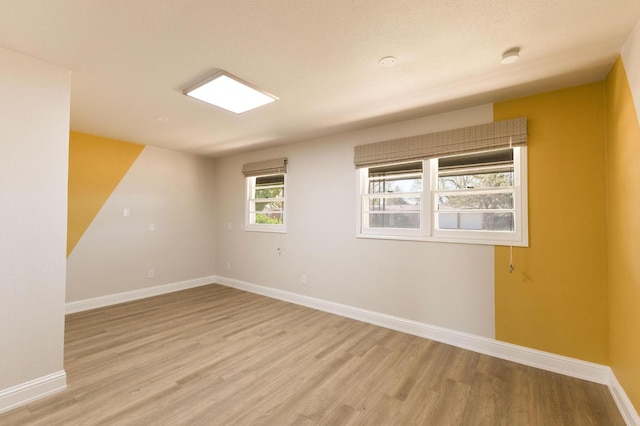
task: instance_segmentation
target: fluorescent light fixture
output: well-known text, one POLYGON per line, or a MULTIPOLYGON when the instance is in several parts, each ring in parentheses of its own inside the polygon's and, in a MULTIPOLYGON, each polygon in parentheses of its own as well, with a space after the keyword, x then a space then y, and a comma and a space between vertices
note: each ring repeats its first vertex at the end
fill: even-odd
POLYGON ((235 113, 240 114, 277 100, 278 98, 268 93, 258 89, 246 82, 224 71, 219 71, 212 76, 197 84, 184 90, 184 94, 235 113))

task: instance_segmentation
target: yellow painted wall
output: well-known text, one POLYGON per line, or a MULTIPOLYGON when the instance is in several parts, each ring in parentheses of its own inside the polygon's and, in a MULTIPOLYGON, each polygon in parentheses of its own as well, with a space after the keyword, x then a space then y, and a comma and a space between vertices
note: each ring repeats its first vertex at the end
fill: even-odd
POLYGON ((609 241, 608 270, 610 322, 610 364, 617 378, 637 410, 640 411, 640 127, 623 63, 619 58, 606 79, 608 203, 608 237, 609 241))
POLYGON ((87 228, 113 191, 142 151, 145 146, 76 132, 71 132, 69 146, 68 224, 67 239, 67 256, 69 256, 87 228))
POLYGON ((524 116, 528 117, 528 132, 529 248, 514 248, 515 271, 509 274, 509 248, 495 247, 495 291, 496 339, 596 363, 608 364, 608 332, 606 246, 605 119, 604 82, 587 85, 494 104, 494 120, 500 120, 524 116))

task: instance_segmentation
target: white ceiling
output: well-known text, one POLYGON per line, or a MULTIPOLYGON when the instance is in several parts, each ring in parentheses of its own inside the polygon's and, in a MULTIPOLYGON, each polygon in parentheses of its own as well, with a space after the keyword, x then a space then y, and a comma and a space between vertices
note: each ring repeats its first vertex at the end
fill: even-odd
POLYGON ((0 46, 72 70, 71 129, 144 144, 215 156, 273 145, 296 142, 477 104, 507 99, 603 79, 640 16, 640 0, 230 0, 0 0, 0 46), (181 90, 218 69, 224 69, 279 97, 279 101, 238 116, 184 96, 181 90), (513 65, 500 64, 501 53, 511 47, 521 47, 521 59, 513 65), (380 67, 377 60, 389 54, 399 58, 395 68, 380 67))

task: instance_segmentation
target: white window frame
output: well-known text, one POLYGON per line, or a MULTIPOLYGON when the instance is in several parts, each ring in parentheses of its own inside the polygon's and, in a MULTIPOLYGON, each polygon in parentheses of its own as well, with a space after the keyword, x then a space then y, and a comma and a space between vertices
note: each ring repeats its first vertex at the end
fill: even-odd
POLYGON ((515 214, 514 231, 484 231, 436 229, 436 213, 434 209, 437 207, 436 197, 438 173, 438 158, 423 160, 423 173, 420 222, 420 229, 382 228, 367 228, 365 215, 367 200, 376 194, 367 194, 369 168, 361 168, 357 170, 358 192, 357 225, 357 238, 364 238, 425 241, 510 246, 528 246, 528 207, 527 184, 527 150, 526 146, 513 147, 514 161, 514 204, 515 214))
MULTIPOLYGON (((367 228, 367 234, 372 235, 379 235, 384 236, 389 233, 389 229, 393 229, 394 235, 409 237, 418 237, 423 234, 424 218, 424 207, 421 206, 426 201, 424 198, 424 176, 422 176, 422 191, 397 193, 368 193, 368 189, 369 177, 368 179, 369 168, 365 168, 360 170, 363 174, 360 180, 361 184, 360 197, 361 202, 360 206, 362 225, 363 229, 367 228), (369 204, 369 200, 375 198, 397 198, 399 193, 404 197, 420 197, 421 208, 418 214, 420 215, 420 229, 410 228, 369 228, 367 225, 368 219, 365 214, 369 210, 364 210, 369 204)), ((404 162, 407 164, 416 163, 415 160, 410 162, 404 162)), ((424 163, 423 168, 422 175, 424 175, 424 163)), ((394 163, 397 164, 404 164, 402 163, 394 163)))
POLYGON ((246 191, 245 214, 245 230, 248 231, 263 232, 286 233, 287 215, 287 177, 287 173, 272 173, 246 177, 246 191), (283 202, 282 219, 283 224, 273 224, 251 223, 251 207, 252 203, 262 201, 261 200, 283 202), (259 199, 253 198, 255 194, 256 179, 263 177, 273 176, 277 176, 282 174, 283 178, 283 197, 264 199, 259 199))

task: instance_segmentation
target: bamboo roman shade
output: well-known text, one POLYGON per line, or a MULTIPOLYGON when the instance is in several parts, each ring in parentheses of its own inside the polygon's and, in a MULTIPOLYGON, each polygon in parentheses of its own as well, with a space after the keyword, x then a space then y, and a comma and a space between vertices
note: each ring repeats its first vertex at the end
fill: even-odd
POLYGON ((357 168, 406 161, 454 155, 480 151, 526 145, 527 141, 527 117, 517 118, 463 128, 392 140, 357 146, 354 150, 354 163, 357 168))
POLYGON ((255 162, 244 164, 242 168, 242 172, 246 177, 253 176, 272 174, 282 173, 286 173, 287 159, 285 158, 278 158, 280 159, 267 160, 255 162))

